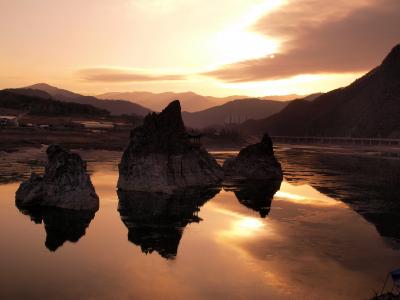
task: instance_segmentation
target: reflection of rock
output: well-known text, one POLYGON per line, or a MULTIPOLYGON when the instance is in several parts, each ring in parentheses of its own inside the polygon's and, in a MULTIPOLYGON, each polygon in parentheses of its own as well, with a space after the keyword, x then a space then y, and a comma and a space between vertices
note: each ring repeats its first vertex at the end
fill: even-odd
POLYGON ((192 144, 184 127, 181 115, 181 110, 179 101, 175 101, 171 103, 159 114, 153 113, 146 116, 142 126, 136 128, 132 131, 130 143, 123 155, 119 168, 119 173, 118 188, 125 191, 171 192, 176 189, 197 186, 213 185, 221 181, 223 174, 222 170, 215 160, 208 153, 205 149, 198 145, 192 144))
POLYGON ((280 189, 281 181, 246 181, 238 183, 232 187, 224 187, 225 190, 229 190, 233 191, 236 197, 241 204, 253 210, 258 212, 262 218, 265 218, 269 213, 273 197, 278 190, 280 189))
POLYGON ((119 205, 118 209, 122 220, 128 229, 128 240, 141 247, 142 252, 147 253, 157 252, 163 257, 167 259, 174 258, 177 254, 178 246, 185 226, 193 222, 200 222, 201 220, 197 215, 202 205, 217 194, 220 191, 216 189, 186 189, 170 194, 138 192, 118 192, 119 200, 119 205))
POLYGON ((272 142, 268 134, 265 134, 261 142, 247 147, 240 151, 237 157, 228 159, 224 162, 223 167, 225 175, 232 177, 261 180, 259 179, 272 180, 282 180, 283 176, 281 166, 275 157, 274 154, 272 142))
POLYGON ((21 210, 22 213, 30 216, 32 221, 34 221, 37 225, 43 223, 47 234, 45 245, 51 251, 56 251, 59 247, 63 245, 65 241, 76 242, 85 234, 86 229, 95 215, 95 211, 81 210, 81 211, 47 207, 35 207, 25 210, 21 210))
POLYGON ((74 154, 67 151, 56 145, 52 145, 47 148, 48 163, 45 168, 45 173, 43 177, 37 175, 33 172, 30 179, 22 183, 16 193, 16 203, 18 207, 43 206, 47 206, 78 210, 97 210, 99 206, 99 201, 89 176, 86 171, 86 163, 82 160, 78 154, 74 154))

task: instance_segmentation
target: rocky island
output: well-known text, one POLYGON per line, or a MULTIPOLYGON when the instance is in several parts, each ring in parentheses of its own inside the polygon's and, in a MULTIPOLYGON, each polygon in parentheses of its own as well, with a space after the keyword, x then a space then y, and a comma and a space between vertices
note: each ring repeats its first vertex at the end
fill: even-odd
POLYGON ((46 152, 48 160, 43 177, 33 173, 29 179, 21 184, 16 193, 16 204, 19 208, 36 206, 53 207, 75 210, 88 210, 97 211, 99 207, 99 199, 91 182, 90 177, 87 173, 86 168, 86 164, 77 153, 71 153, 57 145, 52 145, 47 148, 46 152))
POLYGON ((264 134, 261 142, 248 146, 240 151, 237 157, 231 158, 226 160, 222 166, 226 176, 234 179, 257 180, 273 180, 282 181, 283 175, 280 163, 275 159, 272 141, 268 134, 264 134))
POLYGON ((180 101, 174 100, 160 113, 151 113, 146 116, 142 125, 132 130, 129 144, 122 157, 119 169, 118 189, 125 191, 138 191, 171 193, 175 190, 189 187, 215 185, 223 179, 223 171, 214 158, 200 145, 192 142, 182 120, 180 101))

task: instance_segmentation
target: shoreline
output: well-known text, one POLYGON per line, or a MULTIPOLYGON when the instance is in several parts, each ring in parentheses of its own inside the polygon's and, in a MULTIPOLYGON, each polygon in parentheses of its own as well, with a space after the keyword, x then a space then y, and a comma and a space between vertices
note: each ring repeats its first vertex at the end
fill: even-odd
MULTIPOLYGON (((124 151, 129 142, 130 129, 113 129, 91 130, 74 129, 62 130, 36 129, 19 128, 15 129, 4 129, 0 130, 0 157, 5 154, 23 151, 31 149, 39 149, 47 145, 56 144, 71 150, 95 150, 124 151)), ((320 151, 332 153, 362 156, 374 156, 378 157, 400 159, 400 145, 353 145, 315 143, 314 144, 274 142, 274 147, 278 150, 290 149, 302 151, 320 151)), ((211 152, 228 151, 238 151, 250 143, 240 143, 221 141, 211 141, 206 138, 203 142, 204 148, 211 152)))

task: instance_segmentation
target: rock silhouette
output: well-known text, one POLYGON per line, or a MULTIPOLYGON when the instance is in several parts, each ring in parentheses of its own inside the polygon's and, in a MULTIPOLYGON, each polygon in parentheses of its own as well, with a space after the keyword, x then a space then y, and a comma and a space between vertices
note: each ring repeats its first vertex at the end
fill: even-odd
POLYGON ((176 257, 179 245, 184 229, 188 224, 201 221, 198 215, 201 206, 218 193, 219 189, 192 189, 180 190, 172 194, 158 193, 134 192, 128 192, 118 191, 119 201, 118 210, 122 220, 128 229, 128 240, 136 245, 140 246, 142 252, 147 254, 155 251, 160 254, 163 258, 172 259, 176 257))
POLYGON ((97 211, 99 207, 99 201, 89 176, 86 171, 86 163, 82 160, 78 154, 71 153, 56 145, 50 145, 46 151, 48 159, 43 178, 32 172, 30 179, 22 183, 16 193, 16 205, 19 207, 44 206, 55 207, 76 210, 90 210, 97 211))
POLYGON ((228 188, 224 188, 224 189, 233 191, 236 197, 241 204, 259 213, 261 218, 265 218, 269 214, 272 202, 273 197, 280 188, 281 181, 261 182, 254 181, 250 182, 243 182, 232 189, 228 188))
POLYGON ((32 208, 20 210, 24 215, 29 215, 32 221, 37 224, 43 224, 46 232, 46 236, 45 247, 51 251, 55 251, 67 241, 75 243, 86 233, 86 229, 95 215, 95 211, 85 210, 79 210, 81 211, 48 207, 30 207, 32 208))
POLYGON ((126 191, 136 191, 165 192, 170 193, 178 189, 197 186, 215 185, 223 179, 223 173, 220 167, 215 160, 208 153, 205 149, 198 145, 191 143, 190 138, 186 131, 182 120, 180 102, 177 100, 172 102, 159 114, 153 113, 146 116, 143 122, 143 125, 136 128, 132 131, 129 145, 123 154, 119 168, 119 172, 118 189, 126 191))
POLYGON ((268 134, 265 134, 260 143, 251 145, 241 150, 237 157, 231 158, 226 160, 222 166, 226 176, 239 179, 264 180, 276 180, 280 181, 283 179, 283 175, 280 163, 277 160, 274 155, 273 146, 272 142, 268 134))

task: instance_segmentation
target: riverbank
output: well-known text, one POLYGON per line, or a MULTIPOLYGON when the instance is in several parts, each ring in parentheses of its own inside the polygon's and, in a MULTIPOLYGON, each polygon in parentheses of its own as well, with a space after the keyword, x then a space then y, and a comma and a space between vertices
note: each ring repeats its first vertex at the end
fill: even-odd
POLYGON ((104 129, 98 130, 76 129, 68 129, 60 130, 33 128, 11 128, 9 129, 2 129, 0 132, 0 152, 14 152, 23 149, 40 148, 44 145, 57 144, 69 149, 95 149, 121 151, 125 148, 129 138, 130 129, 104 129))

